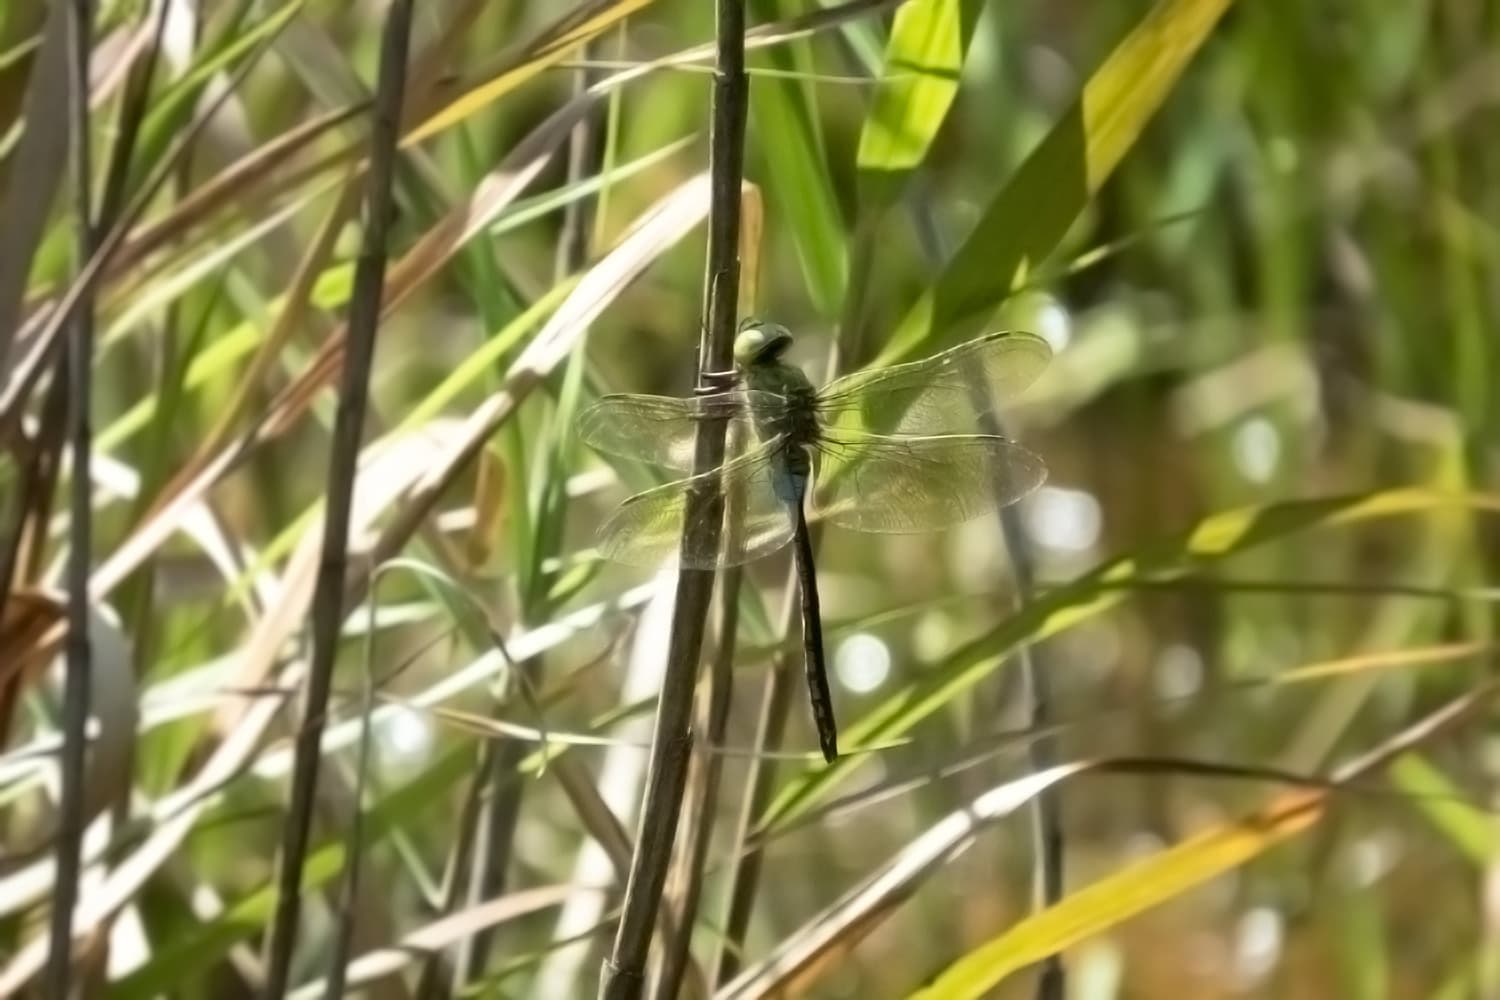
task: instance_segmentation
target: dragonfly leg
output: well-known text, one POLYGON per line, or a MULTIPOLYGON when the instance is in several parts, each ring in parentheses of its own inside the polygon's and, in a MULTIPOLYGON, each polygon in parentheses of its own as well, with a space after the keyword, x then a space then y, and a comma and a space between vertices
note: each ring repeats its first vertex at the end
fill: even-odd
POLYGON ((700 373, 699 383, 693 391, 698 395, 713 395, 733 388, 739 384, 740 378, 739 372, 734 369, 722 371, 709 371, 700 373))

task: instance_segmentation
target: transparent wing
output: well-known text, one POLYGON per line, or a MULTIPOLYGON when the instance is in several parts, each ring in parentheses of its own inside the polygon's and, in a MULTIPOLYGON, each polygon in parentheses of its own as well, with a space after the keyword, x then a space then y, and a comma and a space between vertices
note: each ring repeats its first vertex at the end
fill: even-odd
POLYGON ((818 408, 823 425, 837 429, 894 434, 933 435, 974 431, 976 418, 1020 394, 1042 372, 1052 355, 1046 342, 1033 334, 1012 331, 988 334, 922 360, 881 369, 858 372, 832 381, 819 393, 818 408))
POLYGON ((787 503, 779 498, 775 485, 774 442, 761 445, 712 472, 672 482, 628 498, 612 514, 599 530, 599 548, 608 559, 633 565, 656 566, 680 552, 689 492, 708 485, 717 477, 725 497, 726 516, 717 548, 682 553, 682 566, 703 569, 737 565, 766 556, 785 545, 792 538, 793 526, 787 503))
POLYGON ((953 435, 922 437, 890 437, 846 431, 823 443, 814 506, 821 517, 837 525, 866 532, 903 533, 931 530, 957 524, 1014 502, 1036 489, 1047 477, 1042 459, 1012 441, 993 435, 953 435))
POLYGON ((706 419, 715 418, 728 420, 726 457, 735 458, 757 444, 750 415, 751 407, 771 411, 787 405, 785 400, 774 393, 736 389, 692 398, 631 394, 606 394, 579 414, 577 432, 581 440, 598 451, 669 469, 685 471, 692 470, 697 426, 706 419))
POLYGON ((731 391, 695 397, 677 397, 631 394, 614 394, 603 396, 578 415, 577 433, 582 441, 600 452, 644 462, 659 467, 685 471, 692 469, 697 427, 704 419, 718 417, 730 422, 728 441, 749 443, 753 437, 740 431, 748 430, 745 392, 731 391))

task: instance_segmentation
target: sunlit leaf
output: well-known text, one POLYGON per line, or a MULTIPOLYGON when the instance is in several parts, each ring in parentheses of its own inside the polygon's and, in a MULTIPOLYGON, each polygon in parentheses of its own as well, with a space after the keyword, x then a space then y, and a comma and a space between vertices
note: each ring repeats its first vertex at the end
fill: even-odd
POLYGON ((1324 793, 1293 793, 1238 822, 1206 832, 1106 876, 1019 923, 949 966, 930 986, 911 995, 911 1000, 960 1000, 983 997, 1007 976, 1176 896, 1201 883, 1241 865, 1313 824, 1321 816, 1324 793))
POLYGON ((912 0, 898 9, 884 55, 884 79, 876 90, 861 133, 855 162, 860 172, 861 201, 889 202, 898 194, 907 175, 923 162, 958 92, 963 64, 983 4, 974 0, 912 0))
POLYGON ((523 58, 484 83, 471 89, 425 120, 402 138, 402 146, 406 147, 423 141, 484 109, 502 96, 573 53, 579 46, 651 4, 654 0, 591 0, 582 4, 553 24, 527 48, 523 58))
POLYGON ((962 323, 983 318, 1008 296, 1018 280, 1050 255, 1075 219, 1120 163, 1232 0, 1161 0, 1107 58, 1044 140, 989 203, 976 226, 932 286, 917 300, 881 353, 881 364, 935 349, 962 336, 962 323))

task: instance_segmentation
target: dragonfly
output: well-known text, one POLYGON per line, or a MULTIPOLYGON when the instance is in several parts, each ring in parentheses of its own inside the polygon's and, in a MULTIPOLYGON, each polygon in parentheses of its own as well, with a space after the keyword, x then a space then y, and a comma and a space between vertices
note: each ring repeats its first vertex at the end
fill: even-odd
POLYGON ((753 318, 741 324, 732 349, 736 368, 716 388, 690 397, 605 394, 581 413, 576 432, 593 450, 676 472, 693 472, 698 430, 708 420, 724 424, 726 449, 720 465, 628 497, 601 525, 597 539, 602 556, 621 563, 655 567, 676 555, 684 569, 720 569, 761 559, 791 543, 800 602, 804 663, 813 719, 823 757, 830 763, 838 756, 837 729, 827 674, 809 517, 847 529, 876 533, 915 533, 947 528, 1023 499, 1046 480, 1046 467, 1037 455, 996 432, 995 409, 1028 387, 1051 359, 1045 339, 1019 331, 990 333, 919 361, 851 373, 818 388, 785 356, 794 339, 785 326, 753 318), (718 531, 684 531, 693 513, 722 517, 718 531), (725 499, 722 505, 690 502, 715 490, 725 499))

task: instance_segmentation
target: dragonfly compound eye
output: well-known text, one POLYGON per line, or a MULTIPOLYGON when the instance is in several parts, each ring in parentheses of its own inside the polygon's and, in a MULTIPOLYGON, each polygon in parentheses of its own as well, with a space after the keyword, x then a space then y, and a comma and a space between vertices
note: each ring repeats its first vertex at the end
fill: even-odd
POLYGON ((734 343, 734 360, 742 368, 758 363, 763 364, 776 360, 791 343, 792 337, 789 331, 780 324, 751 320, 744 324, 734 343))

